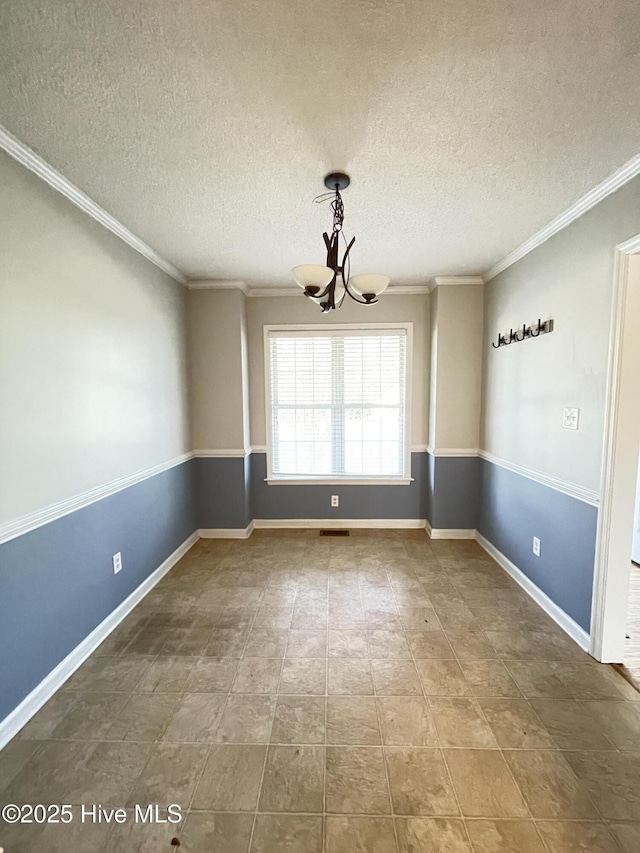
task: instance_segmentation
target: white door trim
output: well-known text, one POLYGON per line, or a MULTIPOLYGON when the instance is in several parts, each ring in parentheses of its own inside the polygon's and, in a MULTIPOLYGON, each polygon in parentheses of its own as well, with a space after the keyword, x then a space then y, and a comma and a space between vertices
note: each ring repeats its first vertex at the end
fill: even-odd
POLYGON ((633 415, 633 401, 630 397, 630 373, 638 362, 640 345, 632 332, 633 316, 640 308, 640 286, 629 287, 631 262, 630 256, 640 253, 640 235, 616 247, 609 350, 601 486, 601 502, 598 520, 594 574, 590 654, 602 663, 623 662, 625 625, 619 614, 626 611, 627 605, 634 507, 635 487, 630 491, 629 480, 634 482, 638 456, 638 436, 640 429, 633 415))

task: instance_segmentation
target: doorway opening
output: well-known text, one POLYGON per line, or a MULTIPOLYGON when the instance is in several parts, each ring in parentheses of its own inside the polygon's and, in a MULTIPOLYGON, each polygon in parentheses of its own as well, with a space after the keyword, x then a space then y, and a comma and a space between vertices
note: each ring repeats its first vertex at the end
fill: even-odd
POLYGON ((640 524, 637 507, 640 440, 640 235, 616 248, 616 257, 609 358, 600 508, 596 547, 590 653, 599 661, 636 667, 640 689, 640 569, 632 565, 632 552, 635 546, 634 531, 640 524))

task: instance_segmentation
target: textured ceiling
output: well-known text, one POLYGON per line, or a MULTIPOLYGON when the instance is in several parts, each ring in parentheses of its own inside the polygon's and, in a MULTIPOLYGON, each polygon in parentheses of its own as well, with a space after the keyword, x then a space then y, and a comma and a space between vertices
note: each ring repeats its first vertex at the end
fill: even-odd
POLYGON ((432 275, 483 272, 640 150, 640 4, 633 0, 241 0, 2 0, 0 7, 0 122, 174 265, 193 278, 242 279, 255 286, 287 284, 294 263, 323 262, 322 230, 330 226, 330 208, 312 203, 327 170, 346 169, 353 183, 345 193, 345 233, 356 235, 352 272, 384 271, 397 283, 422 283, 432 275))

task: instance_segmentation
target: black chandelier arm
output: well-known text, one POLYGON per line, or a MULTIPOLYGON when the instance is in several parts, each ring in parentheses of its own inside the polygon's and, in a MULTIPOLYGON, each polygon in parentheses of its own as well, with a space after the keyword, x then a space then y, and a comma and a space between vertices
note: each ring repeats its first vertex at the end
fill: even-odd
POLYGON ((368 301, 365 299, 360 299, 353 294, 350 290, 347 283, 343 276, 343 281, 345 288, 346 293, 350 296, 350 298, 360 304, 367 305, 371 305, 377 303, 379 299, 375 298, 368 301))

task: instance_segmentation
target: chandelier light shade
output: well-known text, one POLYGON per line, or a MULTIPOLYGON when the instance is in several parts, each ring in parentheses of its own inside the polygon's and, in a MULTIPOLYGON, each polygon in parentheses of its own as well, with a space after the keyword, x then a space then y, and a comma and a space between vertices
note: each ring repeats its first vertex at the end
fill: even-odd
POLYGON ((305 296, 318 303, 324 313, 337 308, 342 304, 346 295, 358 303, 368 305, 377 303, 378 297, 387 287, 390 281, 389 277, 379 274, 360 274, 350 278, 350 251, 355 241, 354 236, 348 244, 342 230, 344 215, 344 207, 340 191, 349 185, 350 179, 346 174, 337 172, 328 174, 323 181, 329 192, 319 195, 314 201, 321 202, 330 200, 333 213, 333 229, 330 237, 325 231, 323 237, 327 253, 326 266, 315 264, 302 264, 293 268, 292 273, 297 284, 303 289, 305 296), (344 253, 340 261, 340 238, 342 234, 344 253))

